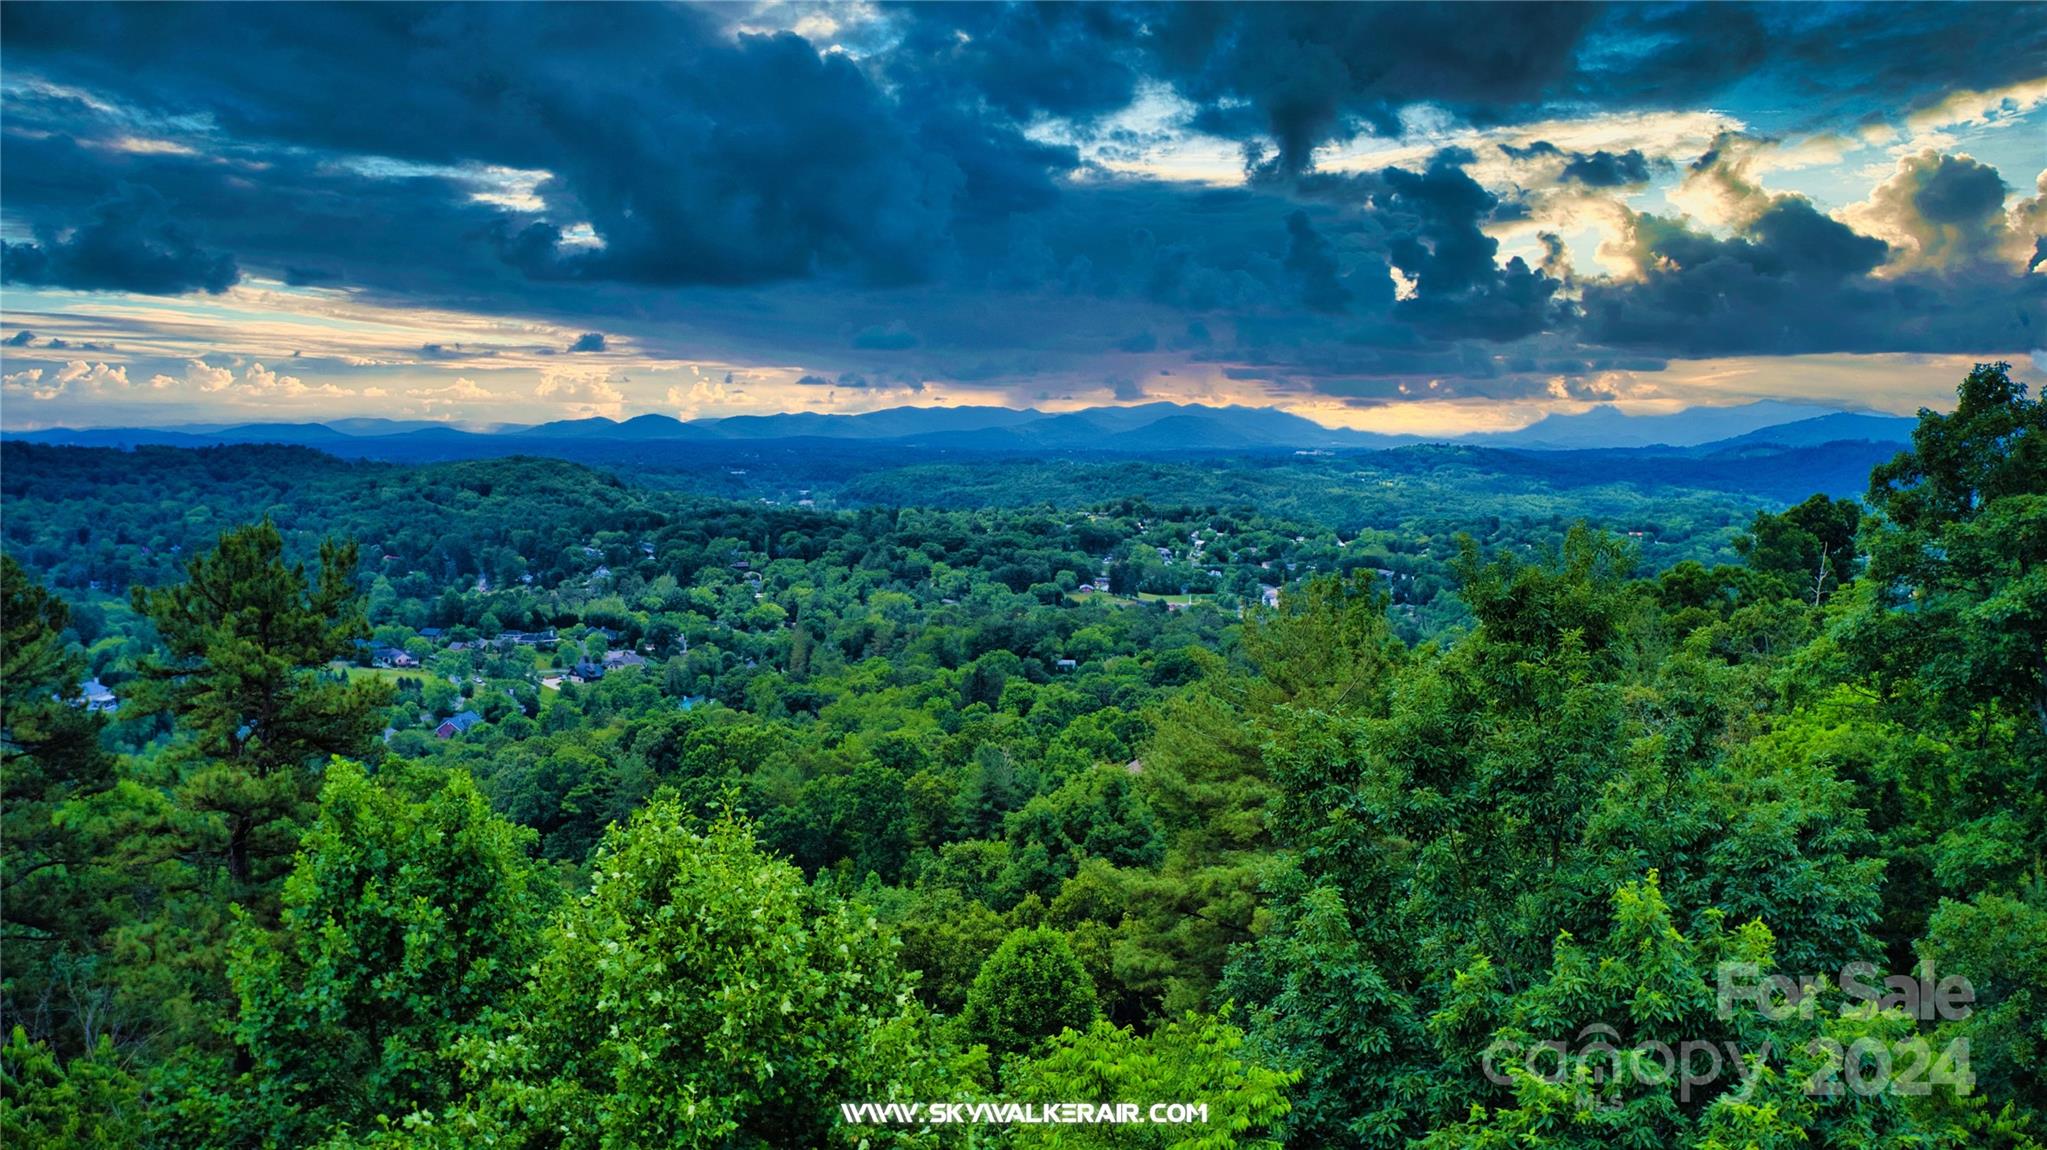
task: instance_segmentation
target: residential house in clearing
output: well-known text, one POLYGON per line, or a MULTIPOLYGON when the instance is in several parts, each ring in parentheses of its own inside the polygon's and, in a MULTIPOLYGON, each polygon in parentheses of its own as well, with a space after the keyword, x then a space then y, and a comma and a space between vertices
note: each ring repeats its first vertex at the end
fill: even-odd
POLYGON ((84 681, 81 685, 81 691, 86 709, 91 712, 103 713, 115 711, 118 706, 118 697, 95 677, 84 681))
POLYGON ((418 667, 418 660, 401 648, 390 646, 382 646, 374 649, 372 653, 372 662, 379 667, 396 668, 418 667))
POLYGON ((446 739, 466 732, 483 721, 481 715, 473 710, 466 710, 443 721, 435 730, 436 737, 446 739))
POLYGON ((502 645, 506 644, 525 646, 551 646, 559 642, 554 628, 544 630, 531 632, 514 630, 504 630, 498 635, 497 642, 502 645))

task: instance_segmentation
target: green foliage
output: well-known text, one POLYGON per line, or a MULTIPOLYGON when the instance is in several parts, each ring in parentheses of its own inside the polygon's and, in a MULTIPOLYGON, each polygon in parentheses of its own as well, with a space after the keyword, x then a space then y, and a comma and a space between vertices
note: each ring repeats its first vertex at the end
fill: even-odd
MULTIPOLYGON (((38 999, 50 999, 75 970, 75 958, 114 922, 115 877, 104 864, 104 844, 92 830, 86 813, 103 809, 116 780, 114 758, 100 747, 104 716, 84 708, 80 690, 84 663, 62 640, 70 621, 66 605, 37 585, 12 558, 0 557, 0 728, 0 908, 0 930, 8 957, 0 974, 0 1002, 10 1018, 38 999)), ((62 1040, 73 1049, 96 1046, 95 1036, 68 1029, 62 1040)))
POLYGON ((274 933, 241 921, 227 972, 239 1004, 231 1036, 250 1067, 231 1088, 235 1129, 254 1143, 300 1146, 329 1129, 436 1108, 452 1096, 457 1076, 454 1047, 479 1034, 487 1011, 516 1014, 528 967, 537 950, 549 888, 525 857, 533 834, 496 816, 465 774, 419 781, 429 792, 418 801, 378 783, 352 764, 337 759, 327 771, 317 819, 304 836, 295 869, 284 885, 280 926, 274 933))
POLYGON ((218 815, 222 861, 232 881, 242 886, 261 880, 267 862, 288 852, 311 787, 310 769, 333 755, 361 756, 367 753, 390 689, 377 681, 335 679, 322 669, 329 660, 348 654, 367 631, 354 578, 357 556, 355 545, 322 544, 317 578, 309 580, 303 565, 286 563, 280 532, 268 522, 222 534, 214 550, 191 561, 185 583, 152 590, 135 588, 132 606, 152 621, 165 653, 142 661, 132 705, 140 711, 168 711, 191 738, 189 765, 178 784, 185 807, 218 815))
POLYGON ((1752 570, 1775 578, 1779 597, 1808 599, 1815 608, 1854 577, 1856 536, 1862 507, 1852 500, 1833 500, 1818 494, 1781 513, 1758 512, 1748 534, 1734 544, 1752 570))
POLYGON ((1164 1022, 1145 1036, 1100 1020, 1083 1030, 1068 1030, 1051 1040, 1044 1052, 1007 1077, 1006 1084, 1020 1100, 1051 1102, 1137 1103, 1147 1119, 1153 1103, 1205 1103, 1205 1121, 1114 1126, 1056 1125, 1021 1128, 1012 1144, 1021 1147, 1094 1148, 1156 1147, 1165 1150, 1268 1150, 1280 1144, 1270 1134, 1289 1108, 1287 1089, 1294 1076, 1255 1065, 1242 1057, 1243 1033, 1229 1022, 1229 1010, 1213 1015, 1190 1014, 1164 1022))
POLYGON ((1949 722, 2013 720, 2030 729, 2015 734, 2022 748, 2036 752, 2047 746, 2047 585, 2047 400, 2028 399, 2026 385, 2010 380, 2006 364, 1978 365, 1960 387, 1958 407, 1951 415, 1923 412, 1912 449, 1872 473, 1869 501, 1882 515, 1869 540, 1869 577, 1879 597, 1846 637, 1846 647, 1891 696, 1926 708, 1949 722))
POLYGON ((984 962, 967 995, 961 1021, 964 1037, 1002 1056, 1035 1050, 1044 1040, 1069 1029, 1083 1029, 1100 1017, 1094 987, 1064 934, 1051 928, 1013 930, 984 962))
POLYGON ((116 454, 5 445, 0 1022, 11 1031, 0 1117, 9 1144, 550 1146, 1072 1145, 1466 1147, 2040 1146, 2047 1037, 2047 583, 2042 408, 2002 365, 1983 365, 1857 503, 1820 497, 1769 509, 1522 460, 1508 477, 1466 448, 1361 457, 913 466, 814 491, 822 506, 858 491, 910 507, 799 508, 763 476, 718 479, 731 502, 534 459, 397 467, 266 449, 116 454), (1790 1015, 1722 1007, 1725 963, 1822 980, 1852 963, 1967 977, 1977 996, 1966 1013, 1918 1019, 1819 992, 1790 1015), (840 1102, 989 1099, 1207 1103, 1206 1124, 989 1128, 841 1122, 840 1102), (1974 1054, 1930 1093, 1821 1094, 1830 1043, 1910 1063, 1915 1042, 1974 1054), (1640 1076, 1637 1043, 1715 1043, 1724 1072, 1707 1082, 1640 1076), (1497 1056, 1555 1039, 1569 1057, 1535 1066, 1497 1056), (88 676, 122 698, 111 715, 81 705, 88 676))
POLYGON ((928 1020, 912 998, 891 937, 863 909, 809 889, 793 866, 762 856, 748 827, 729 818, 700 828, 669 798, 658 798, 607 836, 593 862, 594 886, 548 930, 527 997, 510 1031, 463 1045, 473 1097, 426 1127, 448 1145, 486 1136, 560 1146, 825 1146, 851 1143, 836 1110, 840 1101, 929 1099, 955 1082, 956 1066, 931 1039, 928 1020))
POLYGON ((13 1027, 8 1045, 0 1049, 0 1141, 7 1145, 52 1150, 85 1150, 138 1144, 143 1128, 140 1082, 120 1064, 110 1040, 104 1040, 89 1054, 62 1063, 47 1047, 30 1041, 21 1026, 13 1027))

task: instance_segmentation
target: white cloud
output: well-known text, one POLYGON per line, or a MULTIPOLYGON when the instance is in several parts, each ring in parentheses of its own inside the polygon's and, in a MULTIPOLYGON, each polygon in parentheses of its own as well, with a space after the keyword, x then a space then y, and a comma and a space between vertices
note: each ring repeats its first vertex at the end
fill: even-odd
POLYGON ((103 388, 109 386, 128 387, 129 383, 125 366, 110 365, 106 363, 77 360, 67 363, 55 373, 54 382, 58 384, 77 384, 83 387, 103 388))
POLYGON ((732 391, 725 383, 714 377, 706 377, 697 372, 698 376, 687 389, 676 385, 668 388, 666 394, 667 403, 683 418, 696 418, 709 409, 721 408, 732 402, 732 391))
POLYGON ((579 376, 549 372, 543 374, 534 394, 539 398, 551 400, 580 415, 617 415, 622 409, 624 394, 605 378, 596 376, 579 376))
POLYGON ((244 383, 253 390, 261 392, 275 392, 296 393, 304 390, 303 382, 297 377, 279 374, 267 368, 259 362, 252 362, 244 373, 244 383))
MULTIPOLYGON (((2006 210, 1995 170, 1979 163, 1965 153, 1945 153, 1929 148, 1901 156, 1889 176, 1872 189, 1866 200, 1846 206, 1836 215, 1843 223, 1891 244, 1891 258, 1883 270, 1887 275, 1910 271, 1956 272, 1965 269, 1985 269, 1998 262, 2009 262, 2021 271, 2031 258, 2040 200, 2023 200, 2006 210), (1928 197, 1927 192, 1945 177, 1951 190, 1960 181, 1974 194, 1976 215, 1957 215, 1968 208, 1951 192, 1928 197), (1928 200, 1943 206, 1941 211, 1928 211, 1928 200)), ((2042 173, 2042 191, 2047 194, 2047 173, 2042 173)))
POLYGON ((1937 103, 1912 114, 1907 119, 1906 124, 1912 144, 1929 143, 1924 137, 1946 128, 2000 126, 2018 122, 2028 112, 2047 104, 2047 76, 1991 90, 1956 91, 1937 103))
POLYGON ((54 381, 48 385, 41 384, 45 373, 43 369, 36 368, 9 373, 0 378, 0 383, 6 390, 25 392, 37 400, 47 400, 55 398, 66 389, 63 383, 54 381))
POLYGON ((457 377, 452 384, 439 388, 413 388, 405 392, 408 396, 422 400, 427 407, 477 402, 495 402, 501 399, 498 395, 481 387, 473 380, 466 377, 457 377))
POLYGON ((213 367, 198 359, 188 361, 185 375, 186 381, 197 385, 202 391, 215 392, 225 389, 233 383, 234 377, 232 370, 224 367, 213 367))

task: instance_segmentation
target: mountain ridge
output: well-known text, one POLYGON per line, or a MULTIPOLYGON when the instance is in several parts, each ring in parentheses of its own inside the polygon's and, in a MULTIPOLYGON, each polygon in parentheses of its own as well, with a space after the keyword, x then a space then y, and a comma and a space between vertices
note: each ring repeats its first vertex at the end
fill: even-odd
POLYGON ((1160 403, 1059 412, 993 407, 932 408, 900 407, 850 415, 804 412, 684 420, 655 412, 617 421, 603 416, 481 429, 424 421, 360 419, 299 423, 271 422, 155 428, 55 428, 26 432, 0 431, 0 438, 91 446, 117 446, 279 442, 373 454, 376 447, 422 441, 469 442, 487 454, 492 443, 516 453, 523 447, 574 441, 592 444, 741 443, 812 439, 971 451, 1074 451, 1147 452, 1311 449, 1377 449, 1436 442, 1534 451, 1642 448, 1697 449, 1713 445, 1810 446, 1837 440, 1908 443, 1913 418, 1837 411, 1810 405, 1761 401, 1732 407, 1694 408, 1662 415, 1630 415, 1608 404, 1570 415, 1552 415, 1515 431, 1442 436, 1379 433, 1331 427, 1277 408, 1160 403))

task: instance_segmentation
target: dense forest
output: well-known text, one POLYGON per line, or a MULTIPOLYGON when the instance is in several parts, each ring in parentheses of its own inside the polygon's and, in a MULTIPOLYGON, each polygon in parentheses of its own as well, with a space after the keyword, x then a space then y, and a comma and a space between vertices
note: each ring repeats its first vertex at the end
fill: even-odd
POLYGON ((1361 478, 1344 462, 907 468, 857 480, 831 498, 747 499, 537 458, 394 465, 283 447, 0 447, 5 549, 0 1138, 10 1146, 259 1147, 1365 1146, 1378 1148, 2047 1146, 2047 407, 1998 364, 1979 366, 1857 498, 1740 506, 1724 492, 1472 477, 1449 448, 1361 478), (1185 1122, 963 1125, 933 1103, 1198 1103, 1185 1122), (925 1109, 850 1115, 863 1102, 925 1109))

